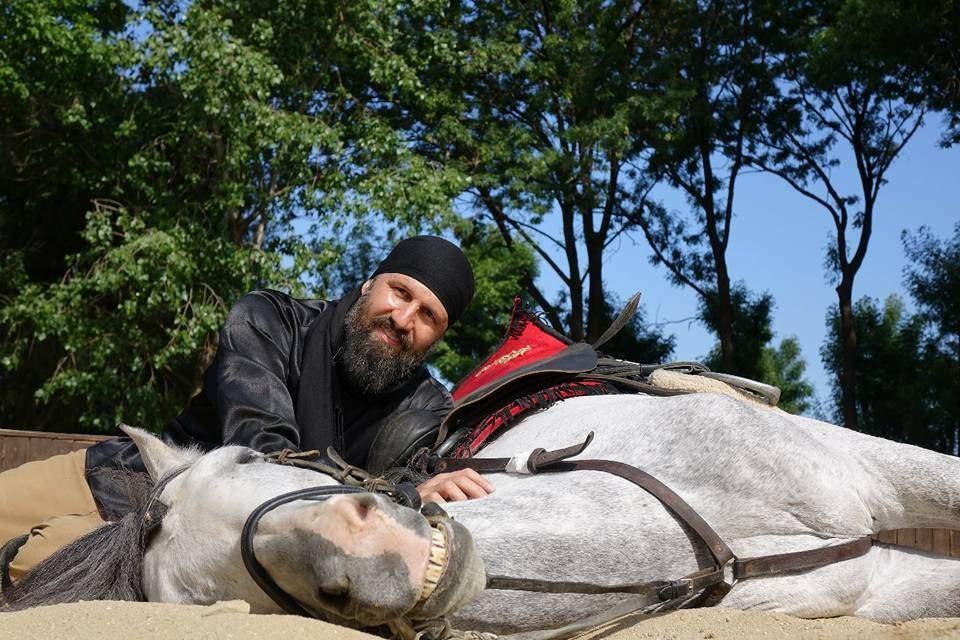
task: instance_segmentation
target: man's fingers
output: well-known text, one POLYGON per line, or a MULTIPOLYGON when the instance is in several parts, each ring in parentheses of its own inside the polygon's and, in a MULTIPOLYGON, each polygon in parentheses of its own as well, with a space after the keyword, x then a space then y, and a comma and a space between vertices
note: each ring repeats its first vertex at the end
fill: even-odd
POLYGON ((483 497, 494 490, 493 485, 473 469, 465 469, 454 472, 440 474, 416 487, 424 502, 435 502, 458 501, 483 497))
POLYGON ((484 487, 477 483, 471 478, 463 477, 459 477, 451 479, 452 483, 469 498, 478 498, 486 496, 489 492, 484 487))
POLYGON ((468 498, 467 494, 463 491, 454 479, 448 479, 438 490, 439 493, 448 500, 455 501, 467 500, 468 498))
POLYGON ((486 478, 475 470, 469 468, 461 471, 465 476, 484 489, 485 493, 492 493, 495 489, 492 483, 486 478))

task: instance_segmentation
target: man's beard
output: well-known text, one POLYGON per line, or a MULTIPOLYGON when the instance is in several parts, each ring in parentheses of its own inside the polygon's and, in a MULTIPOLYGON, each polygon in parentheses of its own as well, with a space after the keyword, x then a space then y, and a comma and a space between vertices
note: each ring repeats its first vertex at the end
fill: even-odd
POLYGON ((431 348, 418 352, 413 346, 411 334, 396 329, 389 314, 373 317, 369 315, 369 301, 364 293, 346 314, 342 348, 339 358, 342 370, 352 385, 365 394, 377 396, 397 388, 409 379, 419 368, 430 354, 431 348), (396 349, 389 346, 379 335, 378 329, 384 330, 388 335, 395 336, 401 343, 396 349))

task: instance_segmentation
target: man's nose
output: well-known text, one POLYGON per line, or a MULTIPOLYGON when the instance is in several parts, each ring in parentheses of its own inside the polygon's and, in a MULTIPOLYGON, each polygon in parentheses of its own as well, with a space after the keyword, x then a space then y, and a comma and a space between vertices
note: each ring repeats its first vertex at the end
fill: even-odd
POLYGON ((405 331, 410 331, 413 327, 414 321, 416 314, 416 309, 414 305, 410 304, 405 304, 395 309, 392 315, 395 326, 399 329, 405 331))

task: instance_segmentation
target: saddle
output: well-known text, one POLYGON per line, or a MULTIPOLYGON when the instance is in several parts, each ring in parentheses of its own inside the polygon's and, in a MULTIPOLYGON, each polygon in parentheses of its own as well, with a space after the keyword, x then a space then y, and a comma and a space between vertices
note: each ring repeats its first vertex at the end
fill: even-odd
POLYGON ((640 364, 605 355, 597 349, 622 329, 635 314, 639 301, 637 293, 595 344, 574 342, 546 325, 541 319, 523 306, 519 297, 515 299, 505 337, 493 353, 458 383, 452 390, 454 407, 441 423, 433 448, 436 457, 471 458, 478 450, 505 431, 520 417, 568 398, 590 395, 634 393, 663 396, 679 395, 693 392, 695 385, 654 384, 654 373, 712 378, 711 383, 729 385, 741 393, 775 407, 780 391, 773 387, 734 376, 713 373, 704 364, 687 361, 651 364, 640 364))

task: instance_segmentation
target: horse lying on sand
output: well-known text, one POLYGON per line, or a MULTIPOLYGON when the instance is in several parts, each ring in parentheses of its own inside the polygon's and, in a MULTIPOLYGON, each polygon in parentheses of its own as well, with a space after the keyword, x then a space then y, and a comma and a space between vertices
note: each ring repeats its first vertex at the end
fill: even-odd
MULTIPOLYGON (((262 515, 251 540, 256 557, 278 586, 316 616, 351 626, 378 625, 404 615, 411 620, 449 616, 455 627, 500 633, 558 627, 606 611, 630 599, 629 593, 567 594, 484 590, 486 574, 563 582, 622 586, 690 574, 711 564, 711 554, 698 537, 655 498, 620 478, 590 470, 537 475, 499 474, 489 476, 497 490, 486 498, 444 505, 453 521, 433 521, 378 494, 352 493, 288 502, 262 515)), ((480 457, 509 456, 538 447, 559 448, 581 440, 591 429, 597 436, 583 456, 633 464, 660 479, 685 499, 742 558, 836 546, 882 530, 917 527, 960 528, 960 460, 708 393, 666 398, 626 395, 573 398, 529 417, 484 449, 480 457)), ((274 495, 336 481, 310 470, 266 464, 262 455, 242 447, 227 447, 204 454, 171 448, 145 432, 131 429, 152 478, 160 483, 154 497, 168 508, 155 532, 143 527, 152 512, 147 507, 125 524, 110 525, 58 553, 6 594, 13 608, 77 599, 139 597, 163 602, 208 603, 228 599, 246 599, 255 613, 281 610, 250 576, 241 557, 241 531, 254 509, 274 495)), ((723 606, 790 613, 799 617, 862 616, 882 623, 920 617, 960 615, 960 560, 877 544, 858 557, 820 568, 736 582, 720 602, 723 606)))

